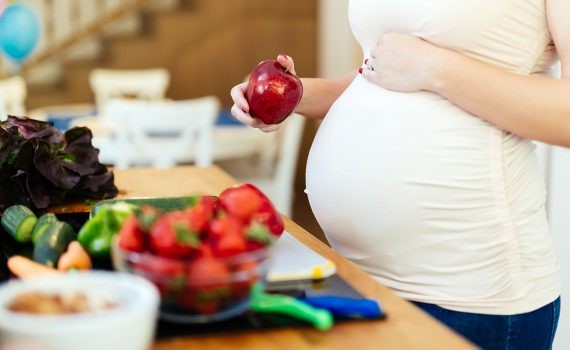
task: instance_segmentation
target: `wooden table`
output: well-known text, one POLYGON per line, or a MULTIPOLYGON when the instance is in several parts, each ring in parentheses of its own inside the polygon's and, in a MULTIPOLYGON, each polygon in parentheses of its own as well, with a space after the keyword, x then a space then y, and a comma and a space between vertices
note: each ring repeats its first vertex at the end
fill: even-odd
MULTIPOLYGON (((154 350, 197 349, 349 349, 353 350, 368 349, 472 349, 470 344, 425 314, 410 303, 399 298, 387 288, 381 285, 355 265, 332 250, 326 245, 289 219, 285 218, 287 231, 310 248, 336 263, 338 274, 364 295, 379 300, 388 315, 387 319, 379 321, 347 322, 336 325, 329 331, 323 332, 310 328, 288 328, 259 332, 247 332, 235 334, 196 336, 160 341, 154 345, 154 350)), ((121 192, 119 197, 176 196, 199 194, 217 195, 225 188, 235 183, 234 179, 218 167, 212 167, 200 169, 193 167, 180 167, 172 169, 131 169, 115 171, 116 183, 121 192)))

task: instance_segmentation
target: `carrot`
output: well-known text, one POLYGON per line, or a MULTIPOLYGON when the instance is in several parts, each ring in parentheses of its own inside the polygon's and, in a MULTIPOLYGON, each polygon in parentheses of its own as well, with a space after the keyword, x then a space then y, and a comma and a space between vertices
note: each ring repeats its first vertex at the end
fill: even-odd
POLYGON ((28 278, 44 276, 55 275, 60 273, 56 270, 40 263, 34 261, 23 256, 16 255, 9 258, 7 264, 10 271, 16 276, 22 278, 28 278))
POLYGON ((67 250, 59 259, 57 268, 61 271, 67 271, 72 269, 83 270, 87 270, 91 268, 91 259, 89 255, 78 241, 72 241, 69 245, 67 250))

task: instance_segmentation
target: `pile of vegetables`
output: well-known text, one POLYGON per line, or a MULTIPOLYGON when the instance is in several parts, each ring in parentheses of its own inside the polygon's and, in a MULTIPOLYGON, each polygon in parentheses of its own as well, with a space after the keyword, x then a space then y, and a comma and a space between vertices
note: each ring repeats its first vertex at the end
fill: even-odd
POLYGON ((284 231, 283 221, 271 202, 258 188, 250 184, 242 184, 227 188, 216 197, 199 195, 186 198, 175 207, 163 208, 127 200, 103 201, 97 205, 86 222, 75 232, 69 224, 50 212, 37 217, 32 208, 19 204, 9 206, 2 215, 1 224, 5 231, 21 245, 33 246, 33 253, 31 257, 16 255, 8 259, 8 266, 13 275, 24 278, 92 268, 92 263, 113 258, 113 264, 116 269, 141 275, 154 283, 161 293, 162 301, 174 307, 202 314, 212 314, 246 302, 252 288, 264 275, 271 249, 267 249, 284 231))
POLYGON ((1 219, 1 224, 5 231, 12 236, 14 240, 22 244, 31 243, 33 247, 32 259, 20 255, 12 256, 8 261, 8 267, 16 276, 24 278, 54 273, 57 271, 86 270, 91 268, 91 257, 75 239, 75 233, 73 229, 67 222, 61 221, 53 214, 49 213, 43 215, 38 218, 28 207, 21 205, 12 205, 5 210, 1 219))
POLYGON ((73 128, 63 133, 56 129, 53 124, 32 119, 9 116, 7 120, 0 122, 0 211, 14 204, 21 204, 33 209, 43 209, 51 205, 60 204, 69 199, 80 199, 91 198, 95 199, 116 197, 118 191, 114 183, 114 174, 98 161, 98 150, 91 144, 92 134, 88 128, 82 127, 73 128))

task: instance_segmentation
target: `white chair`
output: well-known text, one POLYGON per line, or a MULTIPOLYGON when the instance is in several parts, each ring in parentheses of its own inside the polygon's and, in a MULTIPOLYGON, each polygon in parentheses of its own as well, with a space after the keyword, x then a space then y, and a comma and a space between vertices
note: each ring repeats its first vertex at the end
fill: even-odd
POLYGON ((160 68, 153 69, 120 70, 99 68, 92 71, 89 78, 91 88, 95 96, 97 108, 100 110, 104 109, 105 103, 111 99, 116 98, 129 98, 151 100, 163 100, 170 81, 170 76, 168 70, 160 68))
POLYGON ((5 120, 6 115, 25 116, 26 112, 25 104, 25 100, 27 96, 27 89, 25 80, 20 76, 15 76, 6 79, 0 80, 0 120, 5 120))
POLYGON ((213 160, 213 128, 220 104, 218 97, 209 96, 190 100, 176 101, 109 100, 106 107, 106 127, 114 132, 111 136, 105 135, 99 137, 95 134, 93 140, 94 146, 100 149, 99 159, 102 163, 113 164, 118 168, 125 168, 134 166, 171 167, 181 163, 193 162, 200 167, 205 167, 211 165, 213 160))
POLYGON ((265 148, 254 163, 248 160, 221 164, 237 181, 251 183, 259 187, 272 201, 280 212, 291 217, 294 197, 294 184, 300 147, 305 124, 305 117, 294 113, 284 121, 280 129, 274 133, 266 134, 265 148))

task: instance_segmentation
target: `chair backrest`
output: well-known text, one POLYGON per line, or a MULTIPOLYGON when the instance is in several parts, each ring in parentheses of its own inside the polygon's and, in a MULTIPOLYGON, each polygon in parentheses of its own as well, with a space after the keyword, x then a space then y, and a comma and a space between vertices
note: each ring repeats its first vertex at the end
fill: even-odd
POLYGON ((127 98, 151 100, 157 100, 164 99, 170 80, 170 76, 168 70, 160 68, 154 69, 126 70, 104 69, 99 68, 92 71, 90 75, 90 85, 92 90, 95 95, 97 108, 101 111, 109 100, 115 98, 127 98))
POLYGON ((283 210, 286 215, 290 215, 292 205, 297 164, 306 118, 298 114, 293 114, 284 121, 282 126, 278 132, 278 141, 274 176, 273 180, 276 193, 275 205, 279 208, 285 208, 283 210))
POLYGON ((294 197, 294 184, 296 175, 297 163, 301 145, 301 141, 306 121, 305 117, 298 114, 293 114, 285 120, 278 131, 268 134, 265 142, 263 151, 260 154, 260 161, 258 164, 257 174, 246 176, 241 179, 239 175, 235 177, 242 181, 250 181, 258 185, 271 199, 279 211, 288 216, 292 214, 292 204, 294 197))
POLYGON ((7 79, 0 80, 0 119, 5 119, 7 114, 18 116, 23 116, 26 114, 25 101, 27 94, 27 89, 25 80, 20 76, 15 76, 7 79))
POLYGON ((198 166, 203 167, 211 165, 213 161, 213 128, 220 106, 218 97, 209 96, 190 100, 178 101, 110 100, 107 106, 108 122, 115 132, 114 146, 120 156, 115 165, 119 168, 123 168, 138 165, 150 165, 154 167, 170 167, 180 163, 193 162, 198 166))

